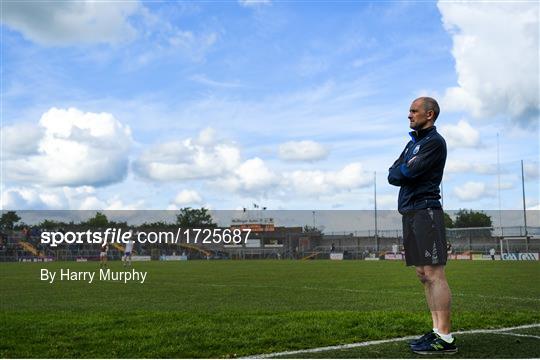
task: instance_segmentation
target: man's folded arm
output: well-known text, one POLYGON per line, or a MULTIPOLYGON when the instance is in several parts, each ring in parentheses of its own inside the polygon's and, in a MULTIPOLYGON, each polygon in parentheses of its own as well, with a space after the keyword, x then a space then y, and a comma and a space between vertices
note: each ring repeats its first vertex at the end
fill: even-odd
POLYGON ((440 141, 431 141, 420 148, 418 153, 406 163, 401 163, 399 167, 400 173, 407 179, 414 179, 422 175, 432 168, 438 162, 445 156, 446 151, 444 143, 440 141))
POLYGON ((405 150, 404 150, 400 156, 393 164, 389 169, 388 182, 393 185, 397 186, 401 186, 403 181, 405 178, 401 172, 400 169, 400 165, 403 163, 405 150))

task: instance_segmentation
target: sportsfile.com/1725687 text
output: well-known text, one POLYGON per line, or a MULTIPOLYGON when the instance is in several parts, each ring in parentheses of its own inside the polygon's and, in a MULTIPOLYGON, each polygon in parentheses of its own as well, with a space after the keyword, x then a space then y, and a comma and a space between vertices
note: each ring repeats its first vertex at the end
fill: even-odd
POLYGON ((70 231, 66 232, 54 231, 46 231, 41 233, 40 240, 41 244, 49 244, 52 248, 62 244, 92 244, 117 243, 124 244, 132 241, 140 243, 157 244, 175 244, 179 243, 196 244, 239 244, 246 243, 251 233, 251 229, 207 228, 177 228, 176 231, 135 231, 118 228, 108 228, 102 231, 70 231))

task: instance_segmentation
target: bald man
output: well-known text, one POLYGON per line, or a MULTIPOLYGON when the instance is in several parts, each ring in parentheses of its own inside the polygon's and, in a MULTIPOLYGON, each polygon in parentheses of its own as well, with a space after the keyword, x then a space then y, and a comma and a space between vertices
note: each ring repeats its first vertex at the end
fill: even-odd
POLYGON ((451 294, 445 274, 445 267, 447 259, 447 250, 444 216, 441 203, 440 189, 447 153, 445 140, 437 131, 434 125, 440 111, 437 101, 429 97, 421 97, 412 102, 408 115, 411 139, 400 156, 389 169, 388 180, 390 184, 400 187, 398 209, 402 216, 404 247, 407 266, 415 266, 417 276, 424 287, 425 296, 430 310, 433 324, 432 330, 409 344, 414 353, 425 354, 453 353, 457 352, 456 342, 450 332, 451 320, 450 322, 451 294))

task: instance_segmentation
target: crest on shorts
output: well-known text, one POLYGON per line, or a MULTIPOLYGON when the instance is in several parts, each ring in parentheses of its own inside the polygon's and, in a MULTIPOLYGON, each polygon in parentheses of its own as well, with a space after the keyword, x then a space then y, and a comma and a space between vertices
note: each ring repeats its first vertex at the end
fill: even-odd
POLYGON ((427 249, 425 252, 425 257, 431 257, 431 255, 427 249))
POLYGON ((419 152, 420 148, 420 145, 418 145, 414 148, 413 153, 413 155, 415 155, 419 152))

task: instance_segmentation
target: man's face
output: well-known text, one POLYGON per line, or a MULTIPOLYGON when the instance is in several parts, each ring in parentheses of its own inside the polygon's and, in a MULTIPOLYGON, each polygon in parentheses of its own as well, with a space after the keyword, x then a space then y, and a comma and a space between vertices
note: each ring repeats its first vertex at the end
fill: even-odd
POLYGON ((424 109, 423 100, 417 98, 411 105, 409 113, 408 118, 410 122, 410 128, 417 131, 423 129, 430 127, 434 124, 432 120, 433 116, 433 111, 425 111, 424 109))

